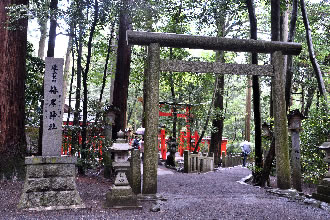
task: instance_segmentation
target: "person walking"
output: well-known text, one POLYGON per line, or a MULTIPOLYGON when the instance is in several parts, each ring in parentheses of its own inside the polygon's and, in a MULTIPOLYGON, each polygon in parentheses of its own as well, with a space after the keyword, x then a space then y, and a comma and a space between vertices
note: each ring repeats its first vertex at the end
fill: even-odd
POLYGON ((133 139, 132 147, 135 149, 139 149, 139 143, 138 136, 135 136, 134 141, 133 139))
POLYGON ((241 143, 242 151, 243 163, 243 167, 247 166, 246 165, 246 161, 249 154, 250 156, 251 150, 250 142, 246 141, 245 141, 241 143))

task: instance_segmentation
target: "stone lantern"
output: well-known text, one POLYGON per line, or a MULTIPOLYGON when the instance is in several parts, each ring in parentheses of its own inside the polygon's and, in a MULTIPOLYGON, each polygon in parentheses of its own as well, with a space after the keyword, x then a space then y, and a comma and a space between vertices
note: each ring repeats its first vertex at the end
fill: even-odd
POLYGON ((166 166, 175 167, 175 154, 177 150, 178 143, 176 142, 175 138, 170 138, 167 143, 168 149, 168 150, 170 153, 167 157, 166 162, 166 166))
POLYGON ((313 193, 312 196, 316 199, 326 202, 330 203, 330 172, 329 168, 330 164, 330 136, 328 136, 328 138, 327 142, 325 142, 318 148, 325 151, 326 152, 326 156, 324 159, 327 164, 328 162, 328 172, 325 177, 317 187, 317 193, 313 193))
POLYGON ((292 168, 292 180, 293 186, 296 190, 301 191, 302 191, 301 184, 301 174, 300 153, 300 140, 299 133, 302 129, 302 125, 301 124, 303 119, 305 118, 301 112, 297 109, 296 110, 290 111, 290 113, 288 116, 288 123, 289 123, 288 127, 291 132, 292 148, 291 154, 292 168))
MULTIPOLYGON (((325 151, 326 153, 326 157, 324 159, 325 162, 328 163, 328 168, 330 167, 330 138, 329 136, 327 142, 325 142, 318 148, 325 151)), ((326 175, 326 178, 330 178, 330 169, 328 169, 328 172, 326 175)))
POLYGON ((132 148, 126 141, 124 137, 124 132, 120 131, 116 133, 118 138, 116 141, 110 149, 110 150, 114 155, 114 159, 113 166, 115 170, 116 174, 114 185, 111 187, 111 191, 106 194, 106 206, 113 208, 134 208, 138 207, 137 204, 137 199, 136 195, 132 192, 132 188, 129 184, 126 174, 130 167, 130 163, 128 160, 129 152, 132 148))

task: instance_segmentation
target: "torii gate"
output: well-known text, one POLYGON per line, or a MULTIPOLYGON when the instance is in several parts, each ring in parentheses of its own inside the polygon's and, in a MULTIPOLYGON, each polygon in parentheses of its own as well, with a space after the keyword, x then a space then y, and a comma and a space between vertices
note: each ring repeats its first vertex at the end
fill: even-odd
POLYGON ((302 48, 301 44, 276 41, 269 41, 237 39, 174 34, 130 31, 127 31, 127 42, 131 45, 144 45, 148 46, 148 55, 146 76, 145 113, 146 117, 144 143, 143 185, 142 194, 157 194, 157 171, 158 163, 157 152, 159 112, 159 83, 160 71, 187 72, 226 74, 265 75, 273 77, 274 119, 274 130, 276 158, 277 181, 279 188, 285 189, 290 188, 290 169, 287 122, 285 98, 285 75, 283 67, 283 55, 298 55, 302 48), (160 60, 160 47, 188 48, 195 49, 215 50, 241 52, 272 53, 272 65, 266 65, 262 66, 251 64, 225 64, 217 62, 213 63, 203 62, 196 62, 165 60, 160 60))

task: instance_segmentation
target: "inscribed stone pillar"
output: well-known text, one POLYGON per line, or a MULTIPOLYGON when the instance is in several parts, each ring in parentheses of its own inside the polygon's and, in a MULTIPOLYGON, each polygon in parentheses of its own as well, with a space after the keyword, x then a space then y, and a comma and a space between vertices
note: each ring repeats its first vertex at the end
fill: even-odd
POLYGON ((160 49, 159 44, 155 43, 151 43, 148 48, 148 68, 145 76, 146 84, 145 107, 145 123, 144 146, 143 176, 143 185, 142 194, 157 194, 157 179, 158 157, 158 134, 159 112, 159 84, 160 62, 160 49))
POLYGON ((42 152, 42 156, 61 156, 62 134, 62 114, 63 116, 62 108, 63 86, 63 69, 64 59, 60 58, 56 58, 46 57, 45 63, 46 63, 45 69, 44 84, 44 96, 43 119, 43 130, 42 145, 43 147, 42 152))
POLYGON ((283 57, 282 52, 278 51, 272 54, 272 63, 274 67, 273 88, 272 92, 274 102, 273 106, 274 114, 274 132, 275 140, 276 162, 277 184, 278 188, 283 189, 290 189, 290 167, 289 154, 288 137, 287 118, 286 113, 285 90, 285 76, 283 66, 283 57))

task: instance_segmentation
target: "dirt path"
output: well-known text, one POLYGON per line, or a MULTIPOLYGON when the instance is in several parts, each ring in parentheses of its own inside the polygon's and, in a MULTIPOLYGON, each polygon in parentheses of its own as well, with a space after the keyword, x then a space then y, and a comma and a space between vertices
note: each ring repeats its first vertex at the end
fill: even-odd
POLYGON ((160 208, 160 212, 151 212, 150 208, 155 205, 151 202, 142 202, 143 210, 115 210, 103 208, 104 196, 109 189, 110 183, 101 179, 85 177, 77 179, 77 183, 79 192, 87 207, 86 209, 41 212, 16 210, 16 208, 22 187, 23 182, 0 182, 0 219, 250 219, 330 219, 330 213, 319 208, 293 201, 267 193, 265 189, 257 188, 250 185, 243 185, 237 181, 250 174, 249 169, 238 167, 223 169, 216 172, 211 172, 203 174, 185 174, 174 172, 161 168, 163 172, 158 178, 158 193, 167 199, 167 201, 159 201, 158 204, 160 208))

